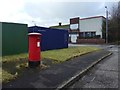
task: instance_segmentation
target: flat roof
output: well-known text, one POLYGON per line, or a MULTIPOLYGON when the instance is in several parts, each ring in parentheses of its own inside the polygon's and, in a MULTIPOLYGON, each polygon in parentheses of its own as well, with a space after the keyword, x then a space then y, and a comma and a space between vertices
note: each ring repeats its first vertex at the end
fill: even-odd
POLYGON ((39 26, 31 26, 27 28, 37 28, 43 30, 41 29, 48 30, 61 30, 66 31, 66 29, 62 29, 54 28, 43 27, 39 26))
POLYGON ((64 24, 60 26, 58 25, 54 26, 50 26, 50 28, 61 27, 69 26, 69 24, 64 24))
POLYGON ((93 17, 82 18, 79 20, 83 20, 95 18, 100 18, 101 17, 105 19, 105 17, 103 16, 91 16, 93 17))
POLYGON ((23 25, 27 25, 29 24, 22 23, 10 22, 4 22, 0 21, 0 23, 12 24, 19 24, 23 25))

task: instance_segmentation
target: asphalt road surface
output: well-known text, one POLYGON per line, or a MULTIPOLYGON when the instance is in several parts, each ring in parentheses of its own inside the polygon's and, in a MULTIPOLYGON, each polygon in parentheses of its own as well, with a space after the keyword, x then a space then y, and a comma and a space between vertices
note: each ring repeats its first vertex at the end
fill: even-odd
POLYGON ((118 54, 120 47, 119 47, 115 45, 108 45, 104 46, 97 46, 95 47, 99 47, 107 50, 113 52, 113 54, 105 59, 103 60, 98 64, 94 67, 81 78, 68 88, 70 89, 68 90, 72 90, 74 88, 118 88, 119 84, 118 86, 118 54))

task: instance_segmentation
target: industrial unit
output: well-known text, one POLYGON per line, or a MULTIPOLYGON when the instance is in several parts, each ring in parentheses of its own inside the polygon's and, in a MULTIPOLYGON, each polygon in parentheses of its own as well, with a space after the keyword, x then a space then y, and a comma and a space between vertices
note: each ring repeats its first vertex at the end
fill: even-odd
POLYGON ((101 16, 96 16, 92 17, 82 18, 81 19, 78 17, 74 18, 70 18, 70 24, 65 25, 61 25, 61 23, 59 23, 59 26, 52 26, 49 28, 54 28, 65 29, 69 31, 69 41, 72 43, 104 43, 105 41, 103 38, 102 28, 103 22, 104 20, 105 22, 105 17, 101 16))
POLYGON ((28 27, 27 29, 27 24, 13 23, 4 22, 0 22, 0 26, 2 27, 2 56, 16 54, 28 52, 28 40, 27 35, 28 33, 27 31, 28 27))
POLYGON ((41 39, 41 44, 40 42, 41 48, 42 51, 46 50, 57 49, 64 48, 68 48, 68 30, 60 29, 53 29, 44 27, 36 26, 31 26, 30 28, 29 26, 28 33, 33 33, 33 32, 37 33, 41 33, 42 34, 41 39))

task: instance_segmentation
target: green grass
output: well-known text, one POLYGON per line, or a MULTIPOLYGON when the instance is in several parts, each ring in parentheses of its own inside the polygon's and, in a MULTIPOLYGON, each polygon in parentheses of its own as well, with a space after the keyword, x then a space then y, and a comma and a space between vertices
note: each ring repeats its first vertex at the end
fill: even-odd
POLYGON ((14 62, 18 61, 22 59, 28 58, 28 54, 27 53, 23 53, 21 54, 13 55, 3 56, 2 58, 3 62, 10 62, 8 61, 12 62, 10 61, 14 62))
POLYGON ((6 83, 15 78, 16 75, 13 75, 7 71, 3 70, 2 71, 2 79, 1 80, 5 83, 6 83))
POLYGON ((0 82, 2 82, 2 68, 0 68, 0 82))
MULTIPOLYGON (((46 58, 58 61, 62 62, 60 61, 65 61, 75 56, 83 55, 83 54, 97 50, 99 49, 95 47, 82 46, 80 47, 71 47, 63 49, 51 50, 41 52, 41 55, 42 59, 46 58)), ((12 55, 8 56, 3 56, 2 60, 4 61, 2 62, 14 62, 18 61, 18 62, 22 59, 27 59, 28 58, 28 54, 27 53, 23 53, 23 54, 12 55)))
MULTIPOLYGON (((26 53, 22 53, 24 54, 11 55, 7 56, 3 56, 2 59, 2 82, 4 83, 10 81, 10 80, 15 78, 21 74, 21 71, 23 71, 26 65, 28 58, 28 54, 26 53)), ((48 59, 54 60, 52 61, 59 63, 57 62, 62 62, 68 60, 77 56, 78 56, 94 51, 99 50, 98 48, 92 47, 87 47, 89 46, 83 47, 84 46, 80 47, 71 47, 63 49, 51 50, 47 51, 43 51, 41 54, 41 56, 43 60, 47 58, 48 59)))
POLYGON ((46 58, 51 59, 56 61, 61 62, 68 60, 74 57, 88 53, 93 51, 98 50, 98 48, 92 47, 69 47, 71 48, 63 49, 55 50, 45 51, 41 53, 42 58, 46 58))

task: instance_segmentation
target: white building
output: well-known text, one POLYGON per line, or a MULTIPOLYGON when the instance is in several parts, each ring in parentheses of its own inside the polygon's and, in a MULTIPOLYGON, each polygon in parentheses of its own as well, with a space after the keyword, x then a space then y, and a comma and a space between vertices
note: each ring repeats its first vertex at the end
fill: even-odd
POLYGON ((79 29, 80 27, 80 32, 83 33, 84 36, 85 34, 89 36, 90 37, 96 35, 100 35, 100 38, 102 38, 102 28, 103 20, 104 20, 106 19, 102 16, 98 16, 100 17, 96 17, 86 18, 80 19, 80 25, 79 29))
POLYGON ((103 34, 102 36, 102 27, 103 21, 106 19, 102 16, 94 16, 96 17, 80 18, 82 19, 76 18, 72 18, 72 20, 70 20, 70 35, 69 36, 71 37, 71 41, 72 43, 76 43, 77 42, 77 38, 79 35, 79 38, 91 38, 96 36, 97 37, 102 38, 103 34), (79 19, 79 23, 78 20, 75 19, 79 19))

